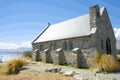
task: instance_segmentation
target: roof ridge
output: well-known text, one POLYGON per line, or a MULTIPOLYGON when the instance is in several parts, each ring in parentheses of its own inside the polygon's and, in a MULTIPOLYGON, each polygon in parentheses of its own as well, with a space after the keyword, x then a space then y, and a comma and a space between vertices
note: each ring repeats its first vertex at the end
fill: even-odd
POLYGON ((51 26, 60 24, 66 22, 79 18, 83 17, 87 15, 89 15, 89 13, 76 17, 66 20, 62 21, 58 23, 56 23, 52 25, 51 26))

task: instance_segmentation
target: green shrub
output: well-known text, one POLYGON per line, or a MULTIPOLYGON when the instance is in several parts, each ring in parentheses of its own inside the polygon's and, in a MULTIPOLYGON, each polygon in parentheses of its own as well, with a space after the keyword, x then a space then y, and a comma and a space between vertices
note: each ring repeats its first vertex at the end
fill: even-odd
POLYGON ((31 51, 27 51, 23 53, 23 56, 26 57, 32 58, 32 52, 31 51))
POLYGON ((108 55, 106 54, 100 55, 97 51, 95 59, 93 60, 93 64, 96 69, 97 67, 100 71, 111 72, 115 71, 119 69, 120 69, 120 65, 118 61, 117 62, 117 58, 116 60, 112 55, 108 55))
POLYGON ((3 66, 5 69, 5 73, 9 75, 11 74, 15 74, 19 73, 20 68, 24 67, 23 66, 27 64, 27 62, 25 58, 21 58, 19 59, 14 59, 5 63, 5 65, 3 66))

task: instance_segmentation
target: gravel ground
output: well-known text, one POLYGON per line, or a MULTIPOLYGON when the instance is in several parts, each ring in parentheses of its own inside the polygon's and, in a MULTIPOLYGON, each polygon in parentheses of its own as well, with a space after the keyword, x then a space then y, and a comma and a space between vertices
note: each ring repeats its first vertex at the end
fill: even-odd
MULTIPOLYGON (((92 71, 93 70, 83 69, 79 69, 75 68, 63 67, 64 66, 61 67, 62 71, 67 72, 67 71, 71 71, 71 70, 76 72, 78 74, 73 77, 77 78, 77 80, 83 80, 81 79, 86 80, 120 80, 120 71, 119 71, 115 73, 97 73, 97 74, 92 71)), ((27 68, 31 70, 44 71, 47 69, 58 68, 61 66, 44 66, 40 65, 42 66, 25 66, 25 68, 27 68)))
MULTIPOLYGON (((77 73, 74 77, 78 80, 120 80, 120 71, 113 73, 95 73, 91 70, 87 69, 80 69, 68 67, 62 66, 56 66, 52 65, 51 67, 51 63, 49 66, 49 64, 45 64, 45 66, 43 62, 42 65, 40 62, 40 65, 35 66, 37 65, 32 65, 24 66, 24 68, 26 68, 30 70, 34 70, 42 72, 43 70, 43 73, 46 69, 61 68, 62 71, 64 72, 71 71, 75 71, 77 73)), ((4 63, 0 63, 0 67, 2 64, 4 63)))

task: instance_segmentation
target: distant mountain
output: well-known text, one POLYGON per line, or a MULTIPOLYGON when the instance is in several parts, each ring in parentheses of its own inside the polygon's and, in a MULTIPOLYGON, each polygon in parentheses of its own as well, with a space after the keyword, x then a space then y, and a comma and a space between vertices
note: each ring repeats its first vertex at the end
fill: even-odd
POLYGON ((21 52, 28 51, 32 51, 32 48, 25 47, 21 47, 17 49, 16 50, 16 51, 21 52))
POLYGON ((118 40, 116 44, 117 49, 120 50, 120 40, 118 40))
POLYGON ((10 49, 0 49, 0 52, 12 52, 14 50, 10 49))
POLYGON ((0 49, 0 52, 21 52, 28 51, 32 51, 32 48, 24 47, 19 47, 21 48, 13 49, 0 49))
MULTIPOLYGON (((32 51, 32 50, 31 46, 30 48, 26 47, 19 47, 21 48, 13 49, 0 49, 0 52, 21 52, 28 51, 32 51)), ((116 47, 119 51, 120 49, 120 40, 117 40, 116 45, 116 47)))

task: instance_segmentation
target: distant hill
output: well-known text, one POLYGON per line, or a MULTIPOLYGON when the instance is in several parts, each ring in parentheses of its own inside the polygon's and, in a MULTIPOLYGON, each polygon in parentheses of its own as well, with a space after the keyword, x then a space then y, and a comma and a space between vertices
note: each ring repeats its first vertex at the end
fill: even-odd
POLYGON ((28 51, 32 51, 32 48, 22 47, 15 49, 0 49, 0 52, 21 52, 28 51))
POLYGON ((119 51, 120 49, 120 40, 118 40, 116 44, 116 47, 119 51))

